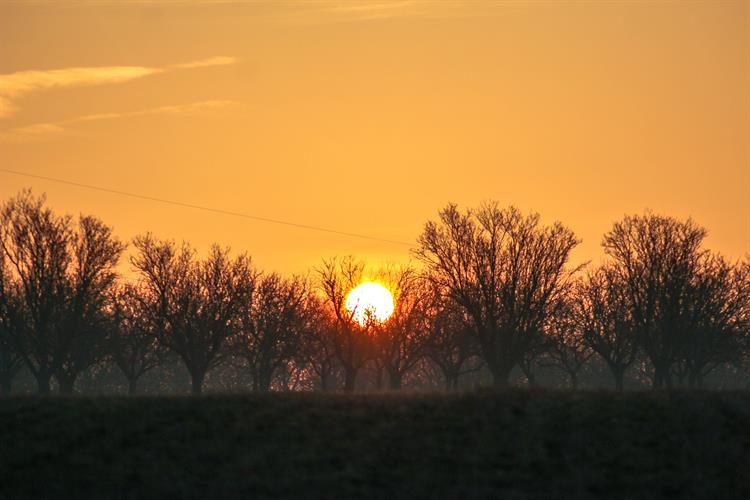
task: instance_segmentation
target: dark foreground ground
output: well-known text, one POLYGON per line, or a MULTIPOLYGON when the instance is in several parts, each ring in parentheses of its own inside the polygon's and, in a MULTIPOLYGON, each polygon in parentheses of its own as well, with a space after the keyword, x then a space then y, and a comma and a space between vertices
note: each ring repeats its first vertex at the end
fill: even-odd
POLYGON ((750 393, 625 393, 512 392, 445 395, 336 395, 284 394, 191 398, 61 398, 0 400, 0 499, 39 498, 317 498, 703 498, 707 499, 750 498, 750 393))

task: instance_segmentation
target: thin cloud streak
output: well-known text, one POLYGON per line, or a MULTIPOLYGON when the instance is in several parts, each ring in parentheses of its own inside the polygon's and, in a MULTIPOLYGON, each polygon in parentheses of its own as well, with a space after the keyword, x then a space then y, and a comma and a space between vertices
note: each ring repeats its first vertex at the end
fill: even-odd
POLYGON ((471 14, 470 10, 464 8, 467 4, 466 0, 375 0, 371 1, 315 0, 130 0, 68 0, 64 2, 57 0, 24 0, 28 5, 53 5, 57 7, 115 7, 122 8, 151 6, 173 8, 197 6, 223 6, 252 7, 254 16, 273 22, 300 24, 322 24, 334 22, 366 21, 404 17, 465 17, 471 14))
POLYGON ((331 12, 359 12, 380 11, 397 10, 402 8, 416 5, 420 3, 413 0, 406 0, 398 2, 361 3, 348 4, 350 3, 336 5, 326 10, 331 12))
POLYGON ((58 88, 67 88, 122 83, 142 78, 156 74, 176 70, 200 68, 233 64, 237 62, 237 58, 222 56, 218 56, 190 62, 161 67, 127 66, 79 67, 48 70, 30 70, 0 75, 0 118, 7 117, 15 113, 18 109, 15 101, 31 93, 58 88))
POLYGON ((303 21, 303 16, 307 16, 307 22, 312 24, 331 22, 352 22, 380 20, 395 18, 421 17, 425 18, 462 17, 467 14, 464 0, 417 0, 350 2, 324 0, 316 2, 310 2, 304 5, 308 10, 296 17, 296 21, 303 21))
POLYGON ((224 56, 216 56, 209 58, 203 59, 187 63, 177 64, 168 67, 168 69, 190 69, 214 66, 218 66, 235 64, 237 62, 237 58, 224 56))
POLYGON ((407 0, 398 2, 380 2, 370 3, 340 4, 323 10, 328 13, 336 15, 342 15, 353 16, 356 20, 360 20, 364 21, 368 20, 390 18, 413 14, 409 12, 409 8, 418 7, 425 3, 412 0, 407 0))
POLYGON ((82 86, 91 86, 124 82, 140 78, 164 71, 164 69, 133 66, 113 66, 109 67, 79 67, 51 70, 32 70, 0 75, 0 118, 7 117, 17 111, 17 107, 14 103, 15 100, 30 93, 49 89, 82 86))
POLYGON ((184 104, 159 107, 127 112, 115 113, 105 113, 86 115, 57 122, 32 124, 11 129, 0 135, 0 142, 28 142, 67 132, 70 125, 105 120, 110 120, 160 114, 182 114, 213 110, 227 107, 236 103, 232 101, 220 100, 211 100, 184 104))

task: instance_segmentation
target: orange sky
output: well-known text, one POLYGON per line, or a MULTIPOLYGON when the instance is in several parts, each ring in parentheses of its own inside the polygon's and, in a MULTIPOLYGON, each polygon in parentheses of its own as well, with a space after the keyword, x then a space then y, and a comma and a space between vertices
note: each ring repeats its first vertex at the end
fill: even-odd
MULTIPOLYGON (((691 215, 710 230, 709 246, 735 259, 750 251, 750 2, 625 2, 375 1, 89 0, 1 0, 0 5, 0 167, 217 208, 409 242, 414 241, 424 222, 449 201, 471 206, 490 198, 540 212, 546 222, 559 218, 584 239, 573 258, 599 260, 601 235, 622 215, 650 209, 680 217, 691 215)), ((123 240, 148 229, 161 237, 185 239, 204 250, 213 240, 251 253, 262 268, 301 273, 327 256, 353 254, 378 262, 409 260, 408 247, 344 237, 206 213, 0 173, 0 198, 5 199, 27 185, 44 192, 59 211, 94 213, 113 226, 123 240)))

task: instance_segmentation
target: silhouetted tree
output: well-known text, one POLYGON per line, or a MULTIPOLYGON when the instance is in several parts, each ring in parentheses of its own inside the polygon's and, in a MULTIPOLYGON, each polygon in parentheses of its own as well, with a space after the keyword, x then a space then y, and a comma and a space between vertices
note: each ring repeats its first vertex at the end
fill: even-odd
POLYGON ((178 250, 173 241, 158 241, 149 235, 136 237, 134 243, 138 253, 130 259, 134 267, 142 275, 144 288, 144 307, 155 321, 161 342, 182 359, 191 377, 193 394, 200 394, 206 373, 224 360, 228 354, 227 340, 238 331, 241 325, 240 315, 245 305, 251 302, 257 274, 252 267, 249 256, 243 254, 231 260, 228 250, 214 245, 205 259, 200 260, 195 257, 195 252, 186 244, 178 250))
POLYGON ((379 360, 387 376, 390 389, 400 389, 405 375, 425 355, 429 333, 427 326, 426 317, 429 301, 429 294, 424 282, 420 281, 412 268, 406 267, 401 269, 391 268, 383 273, 382 280, 394 296, 394 313, 382 323, 374 325, 375 336, 374 341, 376 353, 375 358, 379 360))
POLYGON ((327 308, 334 319, 335 330, 330 337, 333 349, 344 373, 344 390, 350 392, 354 390, 357 375, 360 370, 372 356, 370 334, 368 326, 359 325, 354 318, 354 311, 348 311, 345 306, 345 302, 348 292, 361 282, 364 270, 364 264, 349 256, 340 260, 333 258, 329 260, 324 260, 322 266, 316 270, 327 308))
POLYGON ((740 264, 733 266, 720 256, 707 255, 702 260, 695 276, 686 293, 685 306, 687 317, 685 321, 684 339, 680 358, 676 365, 683 380, 687 375, 689 387, 702 386, 703 378, 720 365, 740 359, 744 332, 748 331, 742 313, 750 300, 750 279, 749 266, 740 264))
POLYGON ((460 376, 471 371, 477 371, 476 367, 466 368, 467 361, 478 355, 479 349, 469 321, 463 308, 437 290, 431 293, 427 322, 428 340, 426 348, 426 355, 442 372, 447 390, 457 390, 460 376))
POLYGON ((16 293, 14 289, 10 274, 6 266, 5 254, 0 251, 0 396, 11 394, 12 381, 22 366, 23 360, 20 352, 16 347, 14 337, 14 328, 16 328, 18 303, 16 293))
POLYGON ((128 391, 131 395, 136 394, 138 381, 144 374, 160 365, 164 356, 164 350, 158 339, 154 321, 146 315, 148 310, 142 308, 144 292, 136 286, 129 284, 123 284, 115 290, 111 297, 110 308, 109 351, 116 365, 121 371, 128 381, 128 391))
POLYGON ((236 341, 238 352, 246 361, 253 377, 253 390, 267 392, 275 375, 290 364, 299 353, 305 332, 308 325, 307 320, 306 299, 309 290, 306 281, 300 278, 284 279, 276 274, 270 274, 260 278, 251 302, 241 317, 241 329, 236 341))
POLYGON ((72 393, 76 377, 102 359, 106 354, 107 318, 104 310, 110 291, 116 282, 117 276, 115 268, 126 246, 113 237, 111 228, 97 219, 90 217, 81 217, 71 242, 72 265, 68 273, 66 302, 62 309, 64 313, 59 335, 56 355, 55 376, 59 383, 61 393, 72 393))
POLYGON ((726 374, 750 362, 750 260, 733 264, 703 248, 706 231, 691 221, 649 214, 624 217, 604 236, 602 245, 608 258, 604 265, 576 280, 567 259, 579 240, 562 224, 542 225, 537 214, 525 215, 512 207, 501 209, 493 202, 465 212, 450 204, 426 224, 414 253, 427 268, 421 277, 410 268, 384 270, 379 277, 395 296, 395 313, 382 323, 371 313, 360 325, 344 305, 348 292, 363 281, 364 264, 350 257, 325 261, 315 273, 321 294, 313 293, 307 280, 256 273, 247 254, 231 259, 228 250, 214 246, 204 260, 188 245, 158 240, 149 235, 136 238, 132 263, 140 278, 136 285, 117 284, 116 266, 125 247, 105 224, 91 216, 58 216, 28 190, 0 206, 0 394, 9 394, 14 376, 25 365, 36 379, 40 393, 48 393, 53 376, 62 393, 72 393, 75 385, 97 391, 120 386, 113 374, 115 365, 127 377, 131 395, 146 372, 170 374, 171 381, 160 380, 161 389, 186 390, 187 377, 177 358, 183 362, 191 378, 193 393, 200 393, 208 373, 210 386, 233 391, 252 383, 254 391, 344 388, 353 391, 363 367, 373 368, 375 385, 434 387, 441 371, 448 389, 456 389, 460 376, 480 369, 485 362, 496 386, 506 386, 510 373, 517 365, 534 387, 536 368, 548 362, 564 371, 575 388, 582 368, 593 353, 602 359, 612 373, 616 389, 622 391, 625 371, 635 364, 634 374, 658 387, 671 387, 673 379, 697 388, 713 370, 726 374))
POLYGON ((428 221, 419 239, 419 248, 414 253, 427 266, 436 285, 447 290, 450 297, 464 308, 472 322, 484 358, 492 374, 495 386, 506 386, 510 373, 533 343, 535 333, 541 331, 549 313, 550 307, 565 290, 573 271, 565 268, 570 252, 578 243, 572 231, 558 223, 542 227, 538 213, 524 216, 514 207, 501 209, 493 202, 462 213, 453 203, 441 211, 439 222, 428 221))
POLYGON ((57 379, 61 393, 71 393, 78 375, 98 361, 105 353, 105 320, 103 308, 108 292, 115 282, 116 276, 115 267, 125 246, 113 236, 110 228, 94 217, 81 216, 75 225, 69 216, 59 217, 44 205, 44 197, 34 198, 28 190, 4 204, 0 221, 1 241, 14 278, 18 283, 20 310, 16 341, 27 365, 36 378, 40 393, 49 393, 51 375, 57 379))
POLYGON ((638 344, 624 284, 618 280, 618 274, 607 267, 602 267, 577 282, 573 299, 573 310, 578 326, 582 329, 583 340, 606 364, 613 376, 616 390, 623 391, 625 371, 635 362, 638 352, 638 344))
POLYGON ((545 358, 547 358, 552 346, 550 338, 542 331, 529 331, 527 334, 528 338, 527 347, 518 362, 518 366, 525 377, 530 388, 538 388, 539 384, 536 377, 538 368, 539 368, 550 362, 548 360, 545 364, 545 358))
POLYGON ((314 374, 317 381, 316 386, 323 391, 327 391, 336 387, 339 381, 340 367, 336 353, 336 347, 338 343, 338 320, 317 296, 310 295, 306 305, 308 312, 307 316, 310 323, 310 327, 302 339, 302 345, 300 346, 305 364, 314 374))
POLYGON ((295 357, 280 366, 275 375, 272 386, 272 390, 288 392, 304 390, 308 385, 307 374, 308 376, 307 366, 301 362, 302 358, 295 357))
MULTIPOLYGON (((740 337, 741 352, 739 358, 733 363, 737 369, 750 374, 750 299, 743 304, 738 313, 738 324, 742 326, 740 337)), ((738 264, 740 268, 738 272, 740 277, 742 278, 739 282, 745 294, 750 286, 750 254, 748 254, 742 262, 738 264)))
POLYGON ((545 331, 545 336, 549 341, 549 356, 553 364, 566 373, 570 379, 571 388, 578 389, 578 375, 593 353, 584 337, 584 332, 574 312, 572 302, 565 298, 558 305, 550 316, 545 331))
POLYGON ((680 221, 670 217, 648 214, 641 216, 627 216, 622 221, 615 223, 611 231, 604 236, 603 245, 606 254, 611 257, 611 268, 624 290, 630 311, 630 317, 640 345, 652 363, 654 370, 654 387, 672 386, 671 369, 678 360, 684 347, 689 320, 689 303, 692 287, 707 253, 700 247, 706 235, 705 229, 696 225, 691 219, 680 221))
POLYGON ((62 320, 61 307, 65 300, 65 289, 66 273, 70 260, 68 249, 70 237, 70 217, 57 217, 50 208, 44 207, 45 197, 35 199, 28 190, 3 204, 0 239, 14 276, 18 283, 20 313, 15 336, 15 342, 22 354, 27 366, 37 380, 39 394, 50 393, 50 383, 55 365, 54 356, 56 329, 62 320))

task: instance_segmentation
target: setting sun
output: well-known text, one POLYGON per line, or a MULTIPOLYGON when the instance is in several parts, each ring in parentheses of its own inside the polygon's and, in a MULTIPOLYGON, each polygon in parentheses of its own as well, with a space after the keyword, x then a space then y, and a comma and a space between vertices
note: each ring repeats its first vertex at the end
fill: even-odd
POLYGON ((371 498, 643 498, 750 498, 750 235, 750 0, 0 0, 0 444, 0 500, 36 498, 184 498, 371 498))
POLYGON ((359 285, 350 291, 347 297, 345 305, 347 310, 353 314, 354 320, 361 324, 365 324, 369 319, 373 319, 382 322, 389 318, 392 314, 394 310, 394 302, 392 294, 387 288, 380 284, 375 282, 366 282, 359 285))

